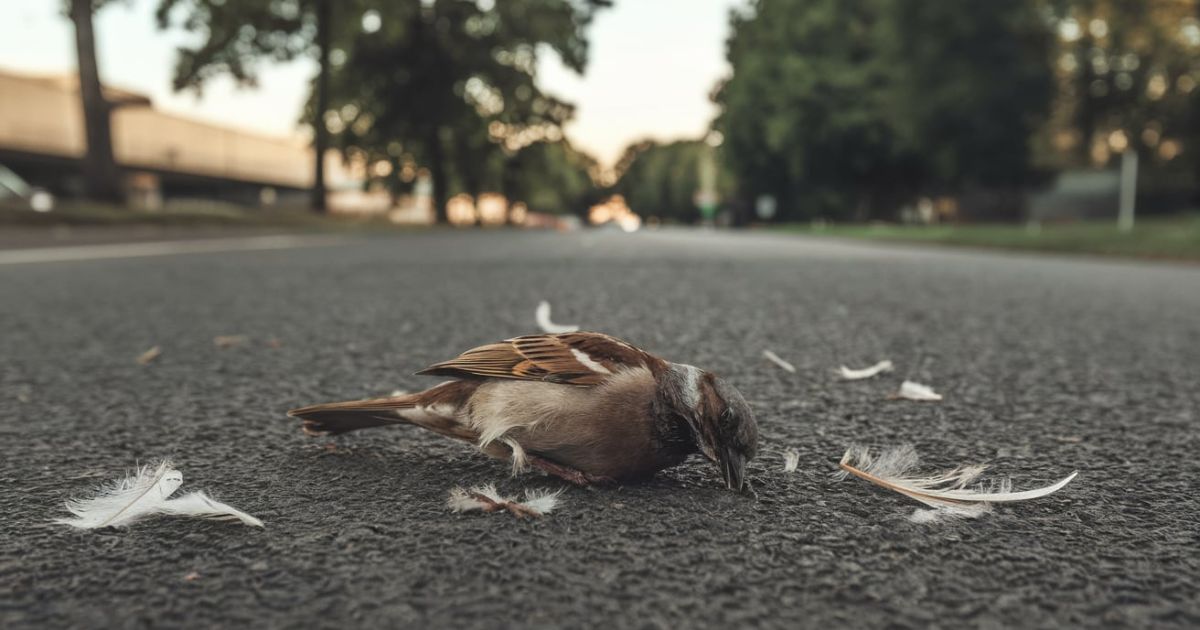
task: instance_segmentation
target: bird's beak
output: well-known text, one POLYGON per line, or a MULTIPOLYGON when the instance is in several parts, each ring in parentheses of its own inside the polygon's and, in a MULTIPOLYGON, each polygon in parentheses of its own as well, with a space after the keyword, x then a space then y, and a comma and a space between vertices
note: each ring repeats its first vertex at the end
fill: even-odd
POLYGON ((724 474, 724 478, 728 489, 740 491, 745 487, 745 457, 728 449, 721 449, 721 454, 720 461, 724 474))

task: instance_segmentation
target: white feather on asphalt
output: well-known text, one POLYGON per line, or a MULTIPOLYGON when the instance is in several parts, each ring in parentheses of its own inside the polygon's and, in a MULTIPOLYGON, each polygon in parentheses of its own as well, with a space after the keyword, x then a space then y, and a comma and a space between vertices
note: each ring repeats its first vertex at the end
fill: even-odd
POLYGON ((66 502, 66 508, 76 517, 72 519, 55 519, 56 523, 83 529, 95 529, 109 527, 123 527, 153 515, 187 516, 225 520, 237 520, 250 525, 262 527, 263 523, 256 518, 231 506, 214 500, 201 492, 194 492, 175 499, 169 499, 182 485, 183 475, 166 460, 156 465, 141 466, 132 474, 101 487, 96 496, 85 499, 73 499, 66 502))
POLYGON ((580 326, 574 325, 563 325, 557 324, 551 321, 551 306, 548 301, 543 300, 538 304, 535 315, 537 324, 542 331, 549 334, 556 334, 577 332, 580 326))
POLYGON ((796 369, 793 365, 780 357, 770 350, 763 350, 763 357, 770 361, 782 369, 790 373, 795 373, 796 369))
POLYGON ((839 367, 838 371, 841 377, 845 380, 860 380, 870 378, 884 372, 891 372, 894 368, 893 363, 889 360, 883 360, 875 364, 866 368, 858 369, 852 369, 843 365, 839 367))
POLYGON ((187 516, 225 521, 239 521, 247 525, 258 527, 264 527, 263 522, 257 518, 240 510, 211 498, 202 491, 196 491, 164 502, 159 511, 165 515, 187 516))
POLYGON ((943 399, 942 395, 937 393, 929 386, 906 380, 901 385, 898 391, 892 397, 898 399, 904 399, 916 401, 940 401, 943 399))
POLYGON ((783 453, 784 461, 784 471, 789 473, 797 471, 799 460, 799 452, 793 449, 789 449, 783 453))
POLYGON ((913 471, 919 466, 919 456, 910 444, 874 453, 865 447, 852 445, 844 454, 839 464, 841 471, 834 475, 841 480, 852 475, 909 497, 934 509, 930 510, 918 510, 909 519, 915 522, 934 522, 947 518, 976 518, 990 511, 993 503, 1024 501, 1043 497, 1060 490, 1078 475, 1076 471, 1051 485, 1031 490, 1014 492, 1010 480, 1006 478, 987 486, 978 485, 974 488, 968 488, 986 469, 987 465, 973 465, 961 466, 945 472, 924 476, 913 475, 913 471))
POLYGON ((542 515, 549 514, 557 508, 559 503, 559 497, 562 493, 562 490, 555 491, 541 490, 532 491, 527 489, 525 500, 519 504, 527 509, 542 515))

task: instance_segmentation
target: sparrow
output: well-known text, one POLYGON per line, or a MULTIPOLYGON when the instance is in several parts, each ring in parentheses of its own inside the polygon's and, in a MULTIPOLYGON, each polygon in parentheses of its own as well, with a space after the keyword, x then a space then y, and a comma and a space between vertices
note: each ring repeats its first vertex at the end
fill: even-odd
POLYGON ((302 419, 304 432, 313 436, 333 435, 376 426, 412 424, 450 438, 474 444, 486 455, 511 462, 514 475, 531 467, 580 485, 637 481, 679 464, 696 451, 718 465, 728 489, 742 490, 746 484, 745 465, 756 453, 758 432, 753 412, 737 389, 715 375, 690 365, 669 362, 606 334, 590 332, 522 336, 470 349, 453 359, 434 364, 416 374, 446 376, 453 379, 418 393, 375 399, 319 404, 292 410, 287 415, 302 419))

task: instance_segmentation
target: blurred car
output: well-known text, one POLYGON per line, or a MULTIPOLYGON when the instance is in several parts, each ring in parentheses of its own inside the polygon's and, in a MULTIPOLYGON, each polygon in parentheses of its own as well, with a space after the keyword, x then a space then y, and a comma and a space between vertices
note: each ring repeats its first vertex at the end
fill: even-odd
POLYGON ((3 165, 0 165, 0 207, 39 212, 48 212, 54 209, 55 202, 53 195, 45 190, 31 185, 18 175, 3 165))

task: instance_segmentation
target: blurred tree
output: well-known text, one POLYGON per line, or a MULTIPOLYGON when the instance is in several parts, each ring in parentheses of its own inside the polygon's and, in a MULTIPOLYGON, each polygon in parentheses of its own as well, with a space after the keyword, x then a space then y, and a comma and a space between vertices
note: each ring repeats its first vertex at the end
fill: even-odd
POLYGON ((777 198, 780 219, 893 217, 901 205, 919 195, 957 193, 975 187, 1015 187, 1031 178, 1029 137, 1048 107, 1052 84, 1047 66, 1049 27, 1030 0, 976 4, 922 2, 918 0, 756 0, 745 12, 733 12, 728 57, 734 71, 713 96, 723 110, 715 125, 725 136, 724 159, 747 206, 762 194, 777 198))
POLYGON ((883 0, 878 30, 878 60, 888 80, 884 89, 886 118, 895 135, 898 150, 913 167, 904 176, 915 178, 918 184, 913 191, 924 195, 958 193, 970 188, 1016 189, 1032 181, 1030 138, 1046 118, 1053 93, 1053 77, 1049 66, 1052 38, 1051 27, 1032 1, 1013 1, 964 4, 918 0, 883 0))
POLYGON ((573 114, 573 106, 541 91, 536 82, 537 61, 543 48, 555 51, 567 67, 581 73, 588 57, 584 30, 596 9, 611 4, 605 0, 507 0, 503 1, 427 0, 419 3, 380 3, 370 10, 370 26, 346 41, 346 62, 334 72, 334 101, 327 117, 334 116, 340 145, 347 155, 371 163, 380 160, 410 159, 431 169, 436 220, 446 222, 446 200, 455 189, 477 195, 485 185, 498 185, 504 159, 532 143, 562 139, 561 125, 573 114))
POLYGON ((1200 0, 1045 0, 1045 10, 1054 17, 1057 36, 1055 65, 1059 86, 1055 120, 1052 128, 1054 149, 1075 155, 1072 164, 1103 164, 1127 147, 1161 163, 1170 161, 1182 152, 1181 138, 1192 132, 1190 111, 1200 76, 1200 0))
POLYGON ((885 81, 877 55, 873 20, 879 9, 879 0, 756 0, 746 12, 734 12, 727 52, 734 74, 718 88, 714 98, 723 110, 715 125, 724 135, 725 166, 737 177, 739 192, 749 203, 762 194, 776 197, 780 208, 779 218, 848 217, 853 210, 863 214, 889 177, 884 176, 892 165, 893 139, 882 105, 885 81))
MULTIPOLYGON (((701 192, 701 170, 703 161, 711 158, 714 149, 701 140, 677 141, 663 144, 646 140, 629 145, 616 165, 618 180, 613 189, 617 193, 623 195, 628 206, 640 215, 670 222, 693 223, 701 219, 696 196, 701 192)), ((728 180, 718 177, 717 191, 720 196, 729 193, 728 180)))
POLYGON ((175 71, 174 86, 176 90, 191 88, 199 91, 210 78, 227 73, 239 84, 254 85, 257 78, 257 65, 261 60, 288 61, 308 53, 317 59, 318 69, 314 79, 313 96, 316 106, 309 109, 309 125, 313 131, 314 171, 311 206, 318 213, 326 210, 326 185, 323 158, 329 145, 329 135, 323 116, 328 107, 332 47, 339 28, 345 31, 342 15, 355 15, 359 0, 159 0, 156 17, 161 29, 177 24, 187 31, 200 34, 201 40, 193 47, 180 47, 175 71))
POLYGON ((109 0, 68 0, 67 13, 74 26, 81 102, 85 126, 86 150, 83 162, 84 192, 87 198, 108 203, 124 203, 120 173, 113 154, 111 128, 111 115, 114 104, 105 99, 99 75, 92 15, 109 0))
POLYGON ((594 158, 573 148, 565 139, 555 142, 545 141, 535 142, 522 148, 503 160, 503 181, 500 191, 513 202, 523 202, 532 211, 554 214, 571 214, 584 217, 589 207, 600 200, 601 192, 595 183, 599 168, 594 158))

